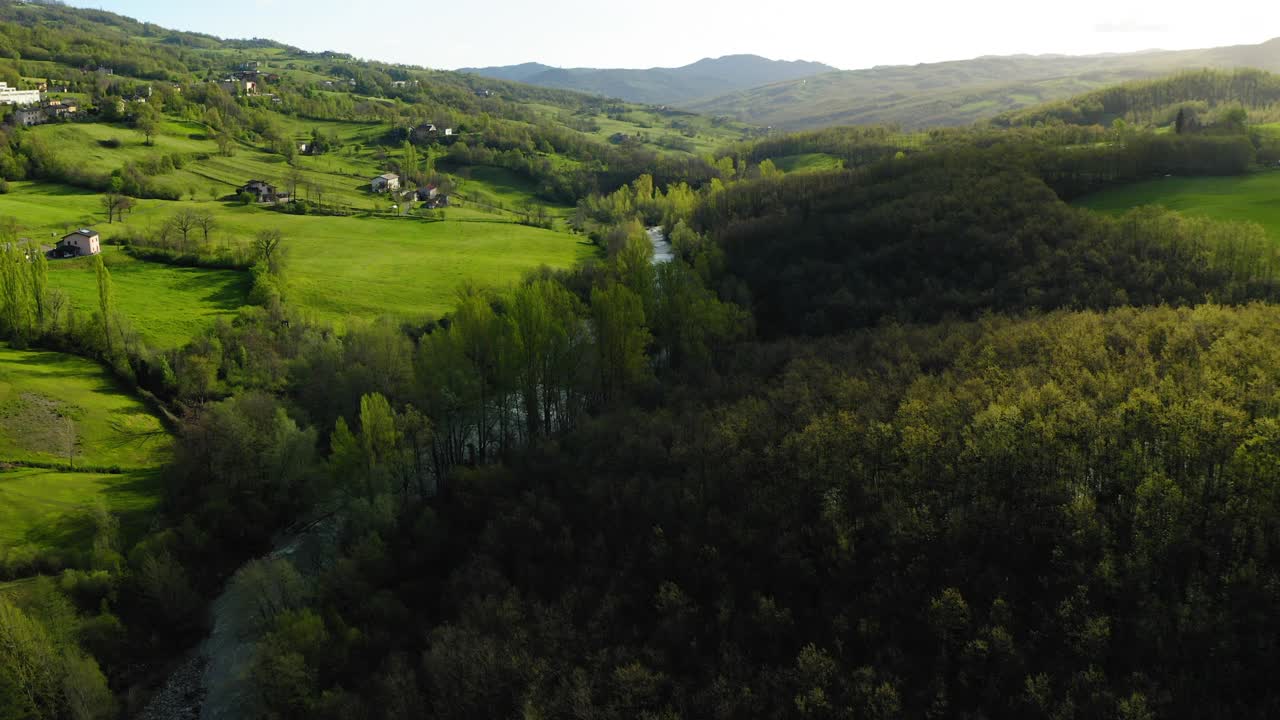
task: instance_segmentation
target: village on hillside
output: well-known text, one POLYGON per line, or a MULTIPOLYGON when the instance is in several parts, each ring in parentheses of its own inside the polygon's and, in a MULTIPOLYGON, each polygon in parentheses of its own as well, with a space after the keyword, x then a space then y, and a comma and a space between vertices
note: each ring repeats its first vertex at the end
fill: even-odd
MULTIPOLYGON (((0 80, 0 114, 6 123, 15 127, 28 127, 67 121, 96 122, 111 118, 124 118, 133 114, 128 105, 140 107, 153 98, 153 87, 122 78, 110 67, 87 67, 81 69, 85 77, 119 88, 118 107, 105 109, 85 100, 85 81, 25 80, 32 87, 18 88, 0 80)), ((417 203, 425 210, 441 209, 450 205, 449 184, 422 178, 410 184, 397 172, 388 172, 368 180, 368 192, 373 196, 390 196, 400 207, 411 208, 417 203)), ((282 81, 280 74, 264 70, 258 61, 249 61, 224 74, 211 74, 208 81, 233 97, 280 100, 265 89, 282 81)), ((290 191, 268 180, 254 178, 235 188, 234 197, 247 204, 285 206, 299 200, 296 188, 290 191)), ((404 130, 405 135, 418 141, 449 142, 458 138, 453 127, 426 122, 404 130)), ((319 155, 325 152, 323 138, 314 137, 296 144, 298 155, 319 155)), ((49 249, 51 257, 68 257, 74 254, 96 254, 97 250, 64 250, 61 241, 57 249, 49 249)), ((317 87, 332 88, 336 83, 355 84, 355 80, 321 80, 317 87)), ((181 93, 183 88, 176 84, 166 90, 181 93)), ((418 81, 399 81, 404 88, 418 81)))

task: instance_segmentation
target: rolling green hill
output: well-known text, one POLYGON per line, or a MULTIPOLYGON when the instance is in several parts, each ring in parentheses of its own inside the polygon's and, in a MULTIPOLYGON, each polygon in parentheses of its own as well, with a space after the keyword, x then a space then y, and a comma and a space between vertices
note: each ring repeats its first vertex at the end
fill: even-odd
POLYGON ((733 55, 716 58, 705 58, 689 65, 674 68, 624 69, 557 68, 537 63, 528 63, 512 66, 461 69, 460 72, 547 87, 578 91, 647 104, 682 104, 769 84, 831 72, 837 69, 817 62, 772 60, 754 55, 733 55))
POLYGON ((1273 120, 1280 116, 1275 107, 1280 98, 1280 76, 1255 69, 1237 69, 1232 71, 1206 70, 1182 72, 1156 79, 1119 84, 1070 98, 997 116, 991 122, 998 126, 1028 126, 1047 123, 1062 123, 1078 125, 1110 125, 1118 120, 1141 126, 1169 126, 1175 124, 1179 112, 1183 114, 1184 122, 1196 127, 1214 123, 1225 110, 1239 108, 1248 110, 1247 120, 1273 120))
POLYGON ((1108 85, 1193 69, 1248 67, 1280 71, 1280 39, 1260 44, 1185 51, 1165 51, 1099 56, 1029 56, 985 57, 960 61, 837 72, 755 88, 687 105, 690 110, 713 115, 726 115, 747 123, 791 129, 803 129, 837 125, 893 123, 909 128, 964 125, 1013 110, 1085 93, 1108 85))
MULTIPOLYGON (((70 121, 0 131, 0 213, 8 229, 46 244, 76 227, 94 227, 103 234, 121 318, 149 345, 161 350, 178 347, 220 318, 231 317, 249 298, 250 277, 244 271, 173 266, 131 258, 112 243, 174 247, 170 220, 181 213, 201 213, 215 224, 199 241, 206 255, 246 249, 260 231, 280 231, 289 255, 289 271, 280 288, 292 307, 311 318, 341 322, 349 317, 433 318, 451 310, 459 285, 500 286, 542 266, 565 268, 599 251, 567 231, 566 221, 579 197, 627 183, 645 171, 662 183, 717 174, 704 157, 756 133, 743 124, 489 78, 360 60, 333 52, 312 52, 268 41, 239 41, 174 31, 102 11, 0 1, 0 77, 21 88, 48 81, 52 97, 76 101, 81 109, 70 121), (302 201, 297 212, 233 202, 237 188, 254 179, 272 182, 302 201), (427 213, 409 192, 428 183, 442 186, 451 197, 447 210, 427 213), (369 179, 390 171, 404 178, 404 194, 373 194, 369 179), (132 197, 128 213, 109 223, 100 201, 110 192, 132 197)), ((96 281, 85 261, 63 261, 51 266, 50 287, 65 296, 69 308, 91 314, 97 310, 96 281)), ((724 74, 750 73, 751 61, 722 62, 724 74)))

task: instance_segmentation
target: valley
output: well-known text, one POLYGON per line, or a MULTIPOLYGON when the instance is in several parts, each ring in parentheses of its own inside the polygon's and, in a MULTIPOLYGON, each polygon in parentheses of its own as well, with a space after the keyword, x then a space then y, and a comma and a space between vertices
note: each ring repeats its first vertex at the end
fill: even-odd
MULTIPOLYGON (((277 2, 219 11, 181 3, 146 10, 189 26, 283 27, 317 47, 192 32, 62 2, 0 0, 0 508, 0 718, 64 720, 511 718, 1045 718, 1270 717, 1280 713, 1273 661, 1280 634, 1280 76, 1276 44, 1087 56, 1023 55, 852 71, 735 53, 679 67, 609 70, 523 65, 447 72, 389 58, 516 58, 570 37, 566 5, 488 9, 462 34, 462 9, 287 9, 277 2), (375 47, 387 57, 362 58, 341 48, 375 47)), ((797 6, 757 12, 753 33, 704 39, 697 52, 816 47, 778 36, 787 14, 845 29, 843 10, 797 6)), ((572 41, 616 61, 648 7, 572 41)), ((969 23, 940 29, 972 45, 982 3, 969 23)), ((654 44, 654 65, 677 56, 654 44)))

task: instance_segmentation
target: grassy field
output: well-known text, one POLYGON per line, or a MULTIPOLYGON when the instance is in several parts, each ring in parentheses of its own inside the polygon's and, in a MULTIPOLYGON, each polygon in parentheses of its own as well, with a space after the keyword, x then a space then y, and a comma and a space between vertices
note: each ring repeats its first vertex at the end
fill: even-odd
POLYGON ((798 172, 812 172, 839 169, 842 165, 841 159, 825 153, 808 153, 796 155, 785 156, 773 159, 777 168, 787 173, 798 172))
MULTIPOLYGON (((512 224, 510 213, 490 214, 467 202, 446 211, 447 222, 427 222, 415 218, 296 216, 226 202, 142 200, 123 224, 93 224, 108 244, 114 236, 153 228, 182 207, 211 212, 219 223, 213 239, 221 243, 247 243, 259 231, 273 229, 284 233, 291 257, 287 283, 290 304, 325 320, 386 315, 405 317, 438 316, 452 308, 457 287, 466 282, 489 286, 505 285, 538 266, 568 267, 596 252, 574 235, 512 224)), ((149 343, 162 347, 178 346, 221 316, 232 314, 245 301, 249 280, 245 273, 173 267, 134 260, 108 245, 104 253, 112 273, 117 307, 149 343)), ((27 234, 46 242, 69 229, 92 223, 98 196, 45 184, 13 182, 11 192, 0 196, 0 214, 19 218, 27 234)), ((532 187, 507 171, 495 168, 473 168, 473 177, 459 182, 469 195, 508 207, 521 207, 532 198, 532 187)), ((91 312, 97 308, 96 280, 86 260, 51 262, 51 286, 65 291, 76 308, 91 312)), ((566 208, 553 208, 553 214, 562 215, 566 208)))
POLYGON ((84 550, 91 539, 89 524, 83 513, 90 502, 102 497, 111 512, 118 517, 125 537, 134 537, 144 530, 158 501, 159 489, 155 471, 137 471, 120 474, 101 474, 20 468, 0 472, 0 549, 24 546, 40 549, 84 550))
MULTIPOLYGON (((179 267, 137 260, 123 253, 119 248, 104 247, 103 257, 111 273, 115 306, 143 340, 157 348, 180 347, 202 330, 213 325, 219 317, 230 317, 245 303, 250 287, 250 275, 244 272, 179 267)), ((50 261, 50 287, 66 292, 71 308, 90 314, 98 309, 99 302, 96 275, 88 258, 50 261)))
POLYGON ((54 352, 13 349, 0 344, 0 556, 29 555, 38 552, 78 553, 87 549, 91 532, 85 509, 101 499, 120 520, 122 531, 130 538, 145 529, 160 494, 156 469, 168 459, 168 435, 158 417, 132 394, 128 393, 104 367, 77 357, 54 352), (63 466, 56 470, 18 466, 13 463, 43 463, 63 466), (119 468, 123 472, 67 471, 68 463, 74 468, 100 469, 119 468))
POLYGON ((468 282, 495 287, 517 281, 524 273, 539 266, 568 267, 593 254, 596 249, 573 235, 506 223, 462 222, 426 223, 411 219, 394 220, 371 218, 292 218, 287 300, 323 319, 335 320, 350 316, 436 317, 453 309, 458 287, 468 282))
MULTIPOLYGON (((718 121, 708 116, 677 112, 665 112, 652 108, 630 105, 626 112, 611 117, 601 113, 588 116, 577 116, 577 120, 594 122, 598 129, 591 133, 597 137, 606 140, 619 133, 630 136, 640 134, 651 147, 668 152, 680 152, 669 148, 687 145, 689 151, 698 154, 707 154, 745 138, 750 133, 751 127, 735 121, 718 121)), ((563 116, 563 110, 554 106, 529 103, 527 107, 540 113, 544 118, 554 119, 563 116)))
POLYGON ((161 422, 144 404, 123 389, 107 370, 92 362, 66 354, 34 350, 17 350, 0 345, 0 462, 30 462, 92 467, 149 468, 163 460, 166 446, 161 422))
POLYGON ((552 217, 565 217, 573 211, 569 206, 551 205, 535 196, 537 189, 533 182, 504 168, 488 166, 455 168, 453 175, 456 186, 456 199, 463 199, 463 207, 469 202, 506 210, 518 210, 526 207, 542 205, 552 217))
MULTIPOLYGON (((67 160, 96 173, 107 174, 129 162, 141 164, 150 159, 177 154, 188 158, 183 167, 156 177, 155 182, 171 189, 185 198, 207 199, 229 195, 249 180, 258 178, 284 186, 289 169, 284 157, 246 144, 239 144, 231 157, 220 155, 210 129, 198 123, 169 120, 163 123, 151 147, 137 130, 123 124, 87 123, 53 124, 36 127, 29 131, 67 160)), ((385 129, 353 123, 316 123, 297 123, 289 127, 299 141, 307 140, 313 127, 338 136, 344 145, 333 153, 317 156, 298 156, 300 173, 299 194, 323 195, 325 201, 369 210, 375 198, 367 192, 369 178, 385 172, 369 145, 385 129)))
MULTIPOLYGON (((108 173, 127 163, 146 164, 162 157, 183 156, 183 167, 157 176, 155 181, 179 190, 181 201, 139 200, 122 223, 105 224, 99 194, 46 183, 14 182, 0 200, 0 215, 15 218, 23 236, 48 244, 79 226, 99 230, 105 243, 135 235, 154 236, 156 229, 180 209, 212 213, 218 225, 211 238, 216 244, 244 246, 262 230, 278 230, 284 234, 290 258, 285 297, 292 306, 320 320, 341 321, 352 316, 436 317, 453 308, 457 288, 464 283, 492 286, 510 283, 537 266, 569 267, 595 250, 569 234, 515 225, 518 210, 540 205, 561 229, 571 207, 548 204, 538 198, 533 181, 496 166, 453 168, 456 193, 442 223, 389 215, 393 199, 368 192, 368 179, 386 170, 388 150, 393 157, 401 151, 380 144, 388 126, 354 122, 315 122, 279 116, 276 121, 299 140, 308 139, 313 129, 338 138, 342 147, 323 156, 297 158, 303 173, 298 196, 350 207, 362 214, 347 217, 297 216, 225 201, 234 189, 252 178, 287 185, 285 157, 242 143, 231 157, 219 155, 210 130, 200 123, 168 119, 150 147, 136 129, 122 124, 53 124, 30 129, 31 134, 65 159, 96 173, 108 173)), ((173 267, 135 260, 109 246, 104 254, 112 271, 116 306, 144 340, 157 347, 177 347, 219 318, 233 314, 246 300, 250 281, 245 273, 173 267)), ((50 285, 65 292, 74 308, 91 313, 98 308, 96 281, 86 260, 53 262, 50 285)))
POLYGON ((1126 185, 1090 195, 1078 200, 1077 205, 1104 212, 1119 212, 1143 205, 1160 205, 1177 211, 1219 219, 1253 221, 1263 225, 1273 239, 1280 241, 1280 172, 1266 171, 1235 177, 1162 178, 1126 185))

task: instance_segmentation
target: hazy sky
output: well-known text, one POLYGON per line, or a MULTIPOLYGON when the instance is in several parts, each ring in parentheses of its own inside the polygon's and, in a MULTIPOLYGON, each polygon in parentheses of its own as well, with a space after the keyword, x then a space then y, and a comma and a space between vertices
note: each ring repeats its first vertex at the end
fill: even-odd
POLYGON ((1025 0, 877 2, 804 0, 776 1, 649 0, 645 2, 570 0, 485 0, 390 3, 353 0, 244 0, 235 4, 202 0, 72 0, 70 4, 109 10, 169 27, 229 37, 264 37, 314 51, 335 50, 365 58, 442 68, 511 64, 533 60, 557 66, 622 67, 678 66, 709 56, 749 52, 774 58, 816 60, 846 69, 968 58, 987 54, 1121 52, 1155 48, 1179 49, 1259 42, 1280 35, 1280 3, 1227 3, 1220 12, 1202 1, 1164 0, 1157 2, 1082 0, 1055 3, 1025 0))

